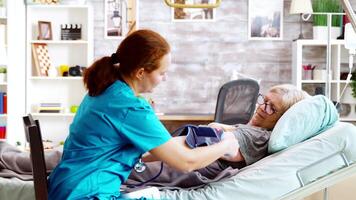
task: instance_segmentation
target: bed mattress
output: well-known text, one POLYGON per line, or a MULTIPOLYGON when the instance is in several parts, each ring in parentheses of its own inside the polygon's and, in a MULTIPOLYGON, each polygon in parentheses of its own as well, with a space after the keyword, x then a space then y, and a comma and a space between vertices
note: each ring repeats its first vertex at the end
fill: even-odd
POLYGON ((352 165, 356 160, 356 127, 350 123, 339 122, 335 126, 321 134, 287 149, 271 155, 249 166, 244 168, 235 176, 221 181, 209 184, 201 188, 193 190, 165 190, 161 191, 161 195, 162 199, 204 199, 211 200, 220 199, 243 200, 278 199, 283 196, 302 187, 303 184, 307 185, 316 181, 337 171, 345 166, 345 159, 348 160, 348 164, 352 165), (297 173, 300 178, 298 180, 297 173))

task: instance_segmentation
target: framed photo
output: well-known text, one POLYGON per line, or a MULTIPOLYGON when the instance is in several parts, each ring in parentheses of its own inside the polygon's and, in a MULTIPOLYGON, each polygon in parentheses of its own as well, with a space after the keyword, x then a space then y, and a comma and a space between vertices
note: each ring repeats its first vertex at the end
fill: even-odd
POLYGON ((249 0, 248 11, 248 38, 251 40, 279 40, 283 39, 283 0, 270 0, 266 1, 254 0, 249 0))
POLYGON ((26 5, 39 4, 56 4, 60 1, 58 0, 24 0, 26 5))
POLYGON ((38 30, 39 34, 38 36, 38 40, 52 40, 52 33, 51 22, 45 21, 38 21, 38 30))
MULTIPOLYGON (((186 22, 187 21, 195 21, 193 22, 200 21, 215 21, 216 9, 208 8, 172 8, 172 20, 177 22, 182 21, 186 22)), ((172 0, 175 2, 173 3, 186 4, 212 4, 216 2, 216 0, 172 0)))
POLYGON ((104 17, 105 15, 104 24, 105 22, 104 29, 104 34, 106 39, 115 39, 124 37, 133 31, 138 29, 138 22, 137 24, 138 16, 138 0, 105 0, 105 9, 104 17))

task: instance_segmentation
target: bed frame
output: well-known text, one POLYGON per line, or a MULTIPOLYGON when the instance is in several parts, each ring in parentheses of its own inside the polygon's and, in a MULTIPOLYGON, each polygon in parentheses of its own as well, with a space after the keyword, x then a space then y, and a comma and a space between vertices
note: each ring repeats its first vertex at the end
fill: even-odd
POLYGON ((327 198, 327 188, 340 182, 350 177, 350 174, 356 174, 356 165, 354 162, 354 164, 347 166, 324 177, 318 180, 304 186, 285 195, 280 198, 280 200, 302 199, 316 192, 320 191, 324 189, 324 200, 328 199, 327 198))

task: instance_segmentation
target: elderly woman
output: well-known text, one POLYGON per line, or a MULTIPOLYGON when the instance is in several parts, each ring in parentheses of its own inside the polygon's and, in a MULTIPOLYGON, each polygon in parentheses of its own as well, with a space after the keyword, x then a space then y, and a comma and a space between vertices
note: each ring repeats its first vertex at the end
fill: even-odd
MULTIPOLYGON (((146 186, 149 185, 167 187, 176 187, 185 188, 194 187, 234 175, 238 169, 251 164, 267 156, 267 145, 273 129, 279 119, 292 105, 309 96, 306 92, 298 89, 292 85, 285 84, 272 87, 265 95, 260 94, 257 101, 258 106, 254 115, 248 124, 226 125, 218 123, 211 123, 209 126, 222 129, 226 132, 232 132, 238 141, 239 145, 238 151, 234 157, 224 156, 215 162, 204 168, 187 173, 181 172, 164 165, 162 173, 155 179, 145 184, 146 186)), ((133 172, 130 176, 126 184, 131 185, 137 185, 151 179, 160 172, 160 164, 157 162, 147 163, 147 169, 142 173, 133 172)), ((149 154, 144 160, 148 162, 154 160, 149 154)))

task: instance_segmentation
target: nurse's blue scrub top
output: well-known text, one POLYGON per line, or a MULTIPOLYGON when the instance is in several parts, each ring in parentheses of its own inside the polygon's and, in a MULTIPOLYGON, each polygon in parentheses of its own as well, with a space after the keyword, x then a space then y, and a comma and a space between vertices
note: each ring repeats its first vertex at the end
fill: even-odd
POLYGON ((49 199, 53 200, 76 199, 114 199, 120 196, 119 187, 128 177, 134 165, 138 160, 140 155, 168 141, 171 137, 157 117, 151 107, 146 100, 135 96, 133 90, 125 83, 117 80, 100 95, 96 97, 85 96, 80 106, 70 127, 70 133, 65 142, 62 159, 60 163, 49 176, 49 199))

